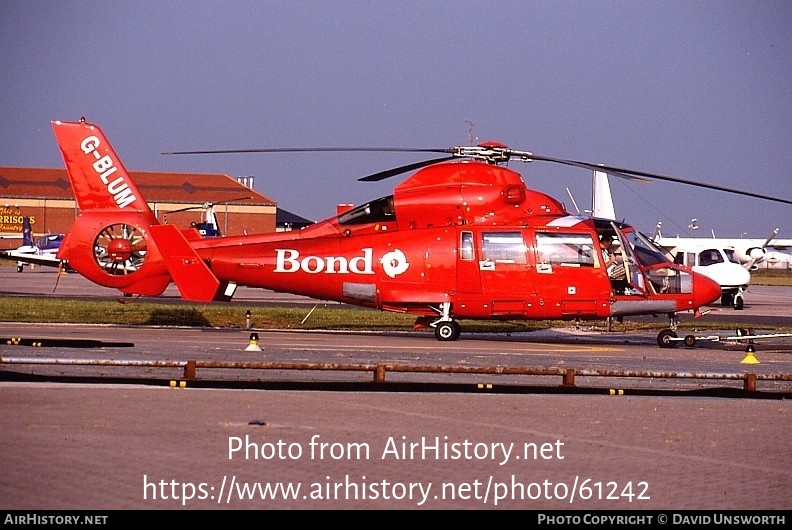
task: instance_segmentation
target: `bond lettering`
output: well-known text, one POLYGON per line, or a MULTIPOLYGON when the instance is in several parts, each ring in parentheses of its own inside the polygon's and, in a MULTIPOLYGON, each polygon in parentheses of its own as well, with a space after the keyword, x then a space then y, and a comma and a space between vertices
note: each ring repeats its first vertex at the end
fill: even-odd
POLYGON ((323 273, 328 274, 374 274, 373 267, 373 251, 370 247, 362 249, 363 255, 349 259, 345 257, 335 256, 315 256, 311 255, 300 257, 299 251, 291 249, 276 249, 276 264, 274 272, 289 273, 301 271, 311 274, 323 273))

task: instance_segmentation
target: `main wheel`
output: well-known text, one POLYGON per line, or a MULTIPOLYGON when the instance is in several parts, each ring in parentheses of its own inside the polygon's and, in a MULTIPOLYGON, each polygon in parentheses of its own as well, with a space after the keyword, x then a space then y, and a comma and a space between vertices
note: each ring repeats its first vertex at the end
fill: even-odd
POLYGON ((444 321, 437 324, 435 328, 435 335, 438 340, 443 341, 453 341, 457 340, 461 332, 461 326, 455 321, 444 321))
POLYGON ((734 309, 737 310, 742 310, 744 307, 744 301, 743 296, 739 295, 736 295, 734 299, 734 309))
POLYGON ((721 299, 721 305, 725 306, 729 306, 733 304, 734 300, 734 295, 730 293, 723 293, 721 299))
POLYGON ((664 348, 673 348, 677 346, 677 341, 671 339, 679 338, 673 330, 669 329, 664 329, 658 334, 657 341, 659 347, 664 348))

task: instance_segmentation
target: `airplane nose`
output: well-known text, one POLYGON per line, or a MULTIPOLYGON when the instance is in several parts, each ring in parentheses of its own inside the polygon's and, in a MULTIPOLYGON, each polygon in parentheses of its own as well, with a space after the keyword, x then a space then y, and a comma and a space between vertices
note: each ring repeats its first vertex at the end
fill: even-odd
POLYGON ((710 304, 716 301, 720 300, 722 293, 720 285, 712 279, 700 273, 693 273, 693 301, 696 308, 710 304))
POLYGON ((738 276, 738 285, 747 285, 750 283, 751 275, 750 277, 750 272, 746 269, 742 267, 739 267, 743 270, 742 271, 738 276))

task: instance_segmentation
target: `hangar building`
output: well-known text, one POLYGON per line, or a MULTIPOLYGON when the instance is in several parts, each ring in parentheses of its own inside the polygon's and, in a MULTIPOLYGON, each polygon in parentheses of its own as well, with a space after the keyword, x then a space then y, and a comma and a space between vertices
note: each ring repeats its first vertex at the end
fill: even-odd
MULTIPOLYGON (((160 222, 187 227, 194 223, 203 222, 207 207, 212 203, 220 232, 224 235, 237 235, 295 229, 312 223, 289 212, 279 211, 276 202, 253 189, 253 177, 236 179, 224 174, 193 174, 132 171, 131 176, 160 222), (278 224, 279 217, 283 220, 278 224)), ((76 218, 78 211, 69 180, 65 169, 0 167, 0 250, 15 248, 20 245, 23 217, 30 216, 34 237, 47 233, 67 233, 76 218)))

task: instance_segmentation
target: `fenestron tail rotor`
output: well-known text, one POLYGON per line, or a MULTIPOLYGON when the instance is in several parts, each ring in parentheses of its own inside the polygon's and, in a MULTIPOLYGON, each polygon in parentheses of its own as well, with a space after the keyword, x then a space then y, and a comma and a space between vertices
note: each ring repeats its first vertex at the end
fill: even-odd
POLYGON ((94 242, 94 258, 99 266, 109 275, 127 275, 133 273, 139 269, 145 261, 146 247, 146 240, 142 233, 137 227, 126 224, 114 224, 104 228, 97 236, 94 242))

